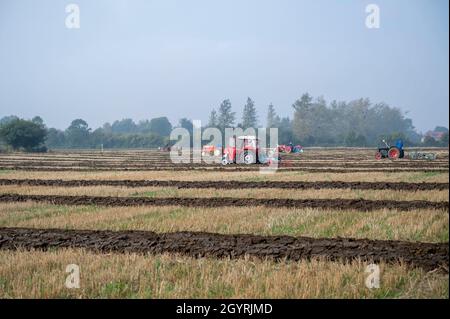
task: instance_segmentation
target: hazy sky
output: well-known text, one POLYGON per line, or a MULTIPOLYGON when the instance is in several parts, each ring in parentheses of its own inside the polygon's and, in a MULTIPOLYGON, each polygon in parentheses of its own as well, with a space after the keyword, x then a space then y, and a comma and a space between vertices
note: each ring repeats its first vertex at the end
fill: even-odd
POLYGON ((367 96, 374 102, 384 102, 408 112, 420 132, 438 125, 448 126, 449 108, 449 9, 447 0, 307 0, 178 0, 129 1, 101 0, 38 0, 0 0, 0 117, 12 114, 27 118, 40 114, 49 126, 64 128, 75 118, 83 118, 94 128, 106 122, 129 117, 137 120, 167 115, 174 124, 182 117, 206 121, 210 110, 228 97, 239 116, 248 95, 255 100, 261 122, 265 123, 267 105, 272 102, 281 116, 292 115, 292 103, 306 91, 315 96, 323 95, 326 100, 349 100, 367 96), (368 29, 365 24, 366 4, 376 3, 380 9, 380 29, 368 29), (75 2, 80 8, 80 29, 67 29, 65 6, 75 2))

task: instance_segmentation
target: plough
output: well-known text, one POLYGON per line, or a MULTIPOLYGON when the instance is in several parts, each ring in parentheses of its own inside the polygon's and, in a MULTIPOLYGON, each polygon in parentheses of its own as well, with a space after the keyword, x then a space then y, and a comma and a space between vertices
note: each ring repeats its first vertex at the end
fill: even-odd
POLYGON ((415 151, 417 152, 411 152, 407 154, 407 156, 409 159, 416 160, 435 160, 437 157, 438 156, 434 153, 421 152, 415 151))
POLYGON ((420 151, 410 152, 405 154, 403 147, 403 140, 397 140, 395 146, 391 146, 384 140, 382 140, 386 147, 379 148, 374 157, 378 160, 385 158, 393 159, 394 160, 400 158, 408 158, 412 160, 435 160, 437 157, 435 153, 419 152, 420 151))
POLYGON ((286 145, 282 144, 284 145, 278 145, 278 151, 281 153, 303 153, 303 147, 300 145, 295 145, 295 146, 291 144, 286 145))

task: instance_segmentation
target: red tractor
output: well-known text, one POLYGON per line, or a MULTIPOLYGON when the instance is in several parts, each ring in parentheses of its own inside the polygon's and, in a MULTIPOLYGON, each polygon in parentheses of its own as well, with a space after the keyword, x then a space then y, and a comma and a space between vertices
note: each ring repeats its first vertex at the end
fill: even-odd
POLYGON ((292 149, 292 146, 288 145, 284 145, 284 144, 282 145, 278 145, 278 151, 281 153, 291 153, 292 149))
POLYGON ((281 153, 303 153, 303 147, 300 145, 295 145, 295 146, 291 143, 287 145, 281 144, 283 145, 278 145, 278 151, 281 153))
POLYGON ((248 164, 263 163, 267 163, 267 157, 264 152, 260 151, 259 140, 254 136, 241 136, 237 137, 235 136, 230 138, 229 144, 224 150, 222 161, 222 164, 225 165, 232 163, 243 163, 248 164))
POLYGON ((203 157, 208 156, 220 156, 222 152, 221 149, 221 147, 213 145, 204 145, 202 149, 202 155, 203 157))

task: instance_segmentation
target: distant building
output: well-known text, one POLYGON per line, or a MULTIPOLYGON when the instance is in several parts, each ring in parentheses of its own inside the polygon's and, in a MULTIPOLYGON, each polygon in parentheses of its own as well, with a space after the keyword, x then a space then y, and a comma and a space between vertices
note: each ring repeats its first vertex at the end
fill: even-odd
POLYGON ((445 133, 446 132, 436 131, 427 131, 422 139, 422 143, 426 137, 430 137, 432 138, 436 141, 440 141, 444 135, 445 133))

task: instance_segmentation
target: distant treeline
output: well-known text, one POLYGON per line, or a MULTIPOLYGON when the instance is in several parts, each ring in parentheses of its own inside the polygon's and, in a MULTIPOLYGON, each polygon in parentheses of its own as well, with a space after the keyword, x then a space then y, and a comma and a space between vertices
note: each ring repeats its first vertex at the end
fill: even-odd
POLYGON ((22 120, 15 116, 8 116, 0 119, 0 137, 7 144, 16 149, 21 147, 27 150, 44 150, 50 148, 101 148, 103 144, 103 148, 152 148, 164 145, 168 143, 172 126, 166 117, 156 118, 149 121, 143 121, 136 125, 131 119, 126 119, 119 121, 115 121, 112 125, 108 123, 104 124, 103 127, 92 130, 84 119, 76 119, 72 121, 69 127, 64 130, 52 128, 47 128, 42 119, 38 116, 29 121, 22 120), (27 137, 19 135, 27 131, 35 131, 27 137), (30 143, 23 145, 23 141, 29 139, 34 140, 30 143), (36 134, 36 132, 41 132, 41 134, 36 134))
MULTIPOLYGON (((383 103, 373 104, 367 99, 360 99, 348 102, 333 101, 328 103, 321 97, 314 99, 309 94, 305 94, 294 102, 292 118, 279 116, 271 103, 268 107, 264 124, 259 120, 254 101, 249 97, 243 108, 241 120, 237 121, 236 113, 232 109, 231 101, 226 99, 217 108, 212 110, 207 127, 215 127, 222 131, 227 127, 256 128, 263 126, 279 128, 279 144, 295 143, 305 146, 378 146, 382 139, 392 142, 399 138, 403 139, 405 146, 448 146, 448 129, 440 127, 445 131, 439 142, 431 137, 422 137, 415 129, 411 119, 407 118, 401 110, 383 103)), ((182 127, 192 132, 192 120, 185 118, 181 119, 177 125, 172 125, 166 117, 162 117, 136 122, 128 118, 105 124, 101 127, 93 130, 84 119, 76 119, 64 130, 47 127, 41 117, 35 117, 30 120, 24 120, 14 116, 7 116, 0 119, 0 142, 8 147, 33 151, 44 151, 48 148, 115 148, 151 148, 168 145, 170 132, 175 127, 182 127)))

